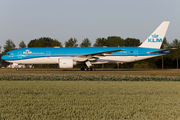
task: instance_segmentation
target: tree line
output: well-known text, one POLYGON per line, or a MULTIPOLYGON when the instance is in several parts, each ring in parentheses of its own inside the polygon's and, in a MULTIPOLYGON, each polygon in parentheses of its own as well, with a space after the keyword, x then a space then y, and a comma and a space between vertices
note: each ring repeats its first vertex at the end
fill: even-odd
MULTIPOLYGON (((40 47, 85 47, 101 47, 105 46, 110 47, 130 46, 135 47, 140 45, 141 43, 139 39, 133 38, 128 38, 124 39, 118 36, 110 36, 106 38, 97 38, 93 46, 91 42, 88 38, 85 38, 78 46, 78 40, 75 38, 70 38, 69 40, 65 41, 64 45, 59 41, 57 39, 53 39, 48 37, 42 37, 38 39, 34 39, 30 41, 27 45, 22 40, 19 44, 19 48, 40 47)), ((167 40, 168 39, 164 38, 161 48, 164 49, 173 48, 177 48, 176 50, 172 50, 169 54, 162 57, 157 57, 141 61, 139 61, 131 63, 127 63, 119 66, 121 68, 161 68, 162 66, 165 68, 179 68, 179 64, 180 52, 180 40, 176 39, 173 40, 172 43, 167 42, 167 40), (163 66, 162 63, 162 58, 163 60, 163 66)), ((11 50, 17 49, 15 44, 14 44, 12 40, 8 39, 3 47, 4 48, 2 52, 1 50, 2 46, 0 46, 0 57, 6 53, 7 52, 11 50)), ((117 65, 113 64, 105 64, 104 67, 109 68, 117 68, 117 65)), ((4 61, 0 59, 0 66, 6 66, 9 64, 4 61)), ((101 65, 98 66, 101 67, 101 65)))

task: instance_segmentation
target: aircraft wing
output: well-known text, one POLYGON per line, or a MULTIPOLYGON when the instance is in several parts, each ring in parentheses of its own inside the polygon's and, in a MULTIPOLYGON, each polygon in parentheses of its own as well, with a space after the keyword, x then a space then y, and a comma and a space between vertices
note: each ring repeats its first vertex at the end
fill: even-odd
POLYGON ((148 52, 146 52, 150 54, 153 53, 162 53, 163 51, 167 51, 176 49, 178 48, 172 48, 168 49, 160 50, 158 51, 148 52))
POLYGON ((78 61, 82 61, 91 60, 89 61, 94 60, 95 60, 99 58, 100 57, 104 57, 104 55, 111 55, 112 53, 125 50, 126 49, 120 49, 118 50, 109 51, 94 53, 90 54, 86 54, 74 57, 73 59, 78 61))

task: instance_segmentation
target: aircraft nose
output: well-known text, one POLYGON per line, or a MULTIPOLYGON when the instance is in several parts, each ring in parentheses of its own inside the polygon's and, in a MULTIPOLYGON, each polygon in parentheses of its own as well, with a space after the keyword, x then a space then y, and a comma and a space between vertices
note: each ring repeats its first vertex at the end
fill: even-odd
POLYGON ((3 60, 7 59, 6 58, 6 55, 4 55, 0 58, 3 60))

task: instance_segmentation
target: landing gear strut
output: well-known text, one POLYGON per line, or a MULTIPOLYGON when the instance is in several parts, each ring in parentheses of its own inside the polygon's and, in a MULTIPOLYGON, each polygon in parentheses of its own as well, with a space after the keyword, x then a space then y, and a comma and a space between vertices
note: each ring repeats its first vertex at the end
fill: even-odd
POLYGON ((85 63, 87 67, 85 67, 81 68, 81 71, 95 71, 95 67, 94 69, 90 61, 86 61, 85 63))

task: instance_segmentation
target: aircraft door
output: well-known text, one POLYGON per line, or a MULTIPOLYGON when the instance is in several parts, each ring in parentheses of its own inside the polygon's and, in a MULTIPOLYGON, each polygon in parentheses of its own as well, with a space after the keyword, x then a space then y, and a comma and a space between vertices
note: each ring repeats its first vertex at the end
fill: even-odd
POLYGON ((134 57, 138 57, 138 51, 136 49, 134 52, 134 57))
POLYGON ((21 59, 22 59, 22 51, 20 51, 17 53, 17 57, 21 59))
POLYGON ((46 53, 46 57, 50 57, 51 53, 52 52, 48 51, 46 53))

